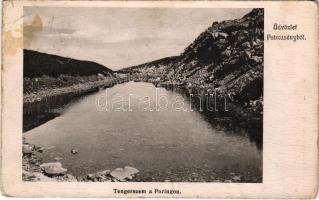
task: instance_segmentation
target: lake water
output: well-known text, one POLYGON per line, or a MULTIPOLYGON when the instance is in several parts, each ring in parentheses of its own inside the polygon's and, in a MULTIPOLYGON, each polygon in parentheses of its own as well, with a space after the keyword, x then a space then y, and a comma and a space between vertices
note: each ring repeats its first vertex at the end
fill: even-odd
POLYGON ((181 99, 178 93, 162 88, 157 88, 149 83, 127 82, 82 98, 65 109, 62 115, 44 124, 25 133, 26 142, 46 148, 44 152, 38 155, 45 162, 53 162, 58 159, 71 175, 81 176, 108 169, 112 170, 119 167, 131 166, 139 170, 138 178, 142 180, 155 181, 211 181, 221 178, 228 179, 229 175, 237 175, 248 181, 261 181, 255 177, 262 177, 262 152, 248 136, 244 134, 229 133, 224 130, 216 129, 206 120, 204 115, 197 111, 192 110, 188 100, 183 103, 184 110, 181 110, 181 99), (79 150, 77 154, 72 154, 71 149, 79 150))

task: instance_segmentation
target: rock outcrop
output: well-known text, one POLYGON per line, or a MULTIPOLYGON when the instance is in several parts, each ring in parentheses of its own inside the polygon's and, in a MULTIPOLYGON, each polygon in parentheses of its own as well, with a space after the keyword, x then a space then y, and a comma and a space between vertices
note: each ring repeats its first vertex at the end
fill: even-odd
POLYGON ((257 113, 262 114, 263 78, 263 54, 264 56, 263 46, 264 14, 263 9, 253 9, 251 12, 239 19, 215 22, 206 30, 198 36, 192 44, 190 44, 180 56, 167 58, 148 63, 142 65, 124 69, 119 72, 127 72, 135 79, 150 80, 154 82, 159 81, 159 82, 177 85, 185 85, 189 87, 199 88, 203 88, 207 90, 215 90, 218 94, 229 98, 236 104, 242 107, 246 106, 248 111, 250 109, 257 113))

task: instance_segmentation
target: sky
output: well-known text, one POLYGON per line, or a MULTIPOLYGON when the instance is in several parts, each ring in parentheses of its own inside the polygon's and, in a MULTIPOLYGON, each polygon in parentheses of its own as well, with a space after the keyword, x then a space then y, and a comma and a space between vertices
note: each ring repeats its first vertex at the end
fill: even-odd
POLYGON ((199 34, 207 29, 215 21, 220 21, 240 18, 252 10, 250 9, 189 8, 106 8, 78 7, 74 8, 66 7, 24 7, 24 48, 57 55, 74 58, 74 59, 94 61, 114 70, 136 65, 169 56, 176 56, 183 52, 186 47, 194 41, 199 34))

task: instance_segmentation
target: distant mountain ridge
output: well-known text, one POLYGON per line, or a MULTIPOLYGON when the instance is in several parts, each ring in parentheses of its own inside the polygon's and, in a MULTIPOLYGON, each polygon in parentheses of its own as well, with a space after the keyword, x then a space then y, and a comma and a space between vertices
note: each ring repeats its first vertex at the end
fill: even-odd
POLYGON ((177 56, 173 56, 171 57, 167 57, 160 59, 149 62, 142 64, 130 67, 127 67, 119 70, 116 72, 127 73, 134 71, 142 70, 144 68, 150 68, 151 66, 155 68, 160 68, 163 64, 164 66, 168 65, 176 59, 179 57, 177 56))
POLYGON ((94 62, 88 61, 83 61, 65 57, 43 53, 32 50, 24 49, 23 56, 24 67, 23 76, 26 77, 32 78, 36 77, 40 77, 44 75, 52 77, 58 77, 63 74, 63 75, 78 76, 86 76, 102 74, 105 75, 109 75, 114 74, 112 70, 100 64, 94 62))

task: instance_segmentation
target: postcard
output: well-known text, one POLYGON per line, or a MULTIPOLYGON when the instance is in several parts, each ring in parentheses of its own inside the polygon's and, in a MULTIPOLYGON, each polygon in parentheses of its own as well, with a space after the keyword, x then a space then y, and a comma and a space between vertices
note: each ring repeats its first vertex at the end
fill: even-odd
POLYGON ((317 192, 318 178, 318 8, 316 3, 309 1, 118 1, 13 1, 3 1, 1 95, 1 151, 2 155, 1 170, 2 191, 4 195, 19 197, 69 197, 162 198, 314 198, 317 192))

